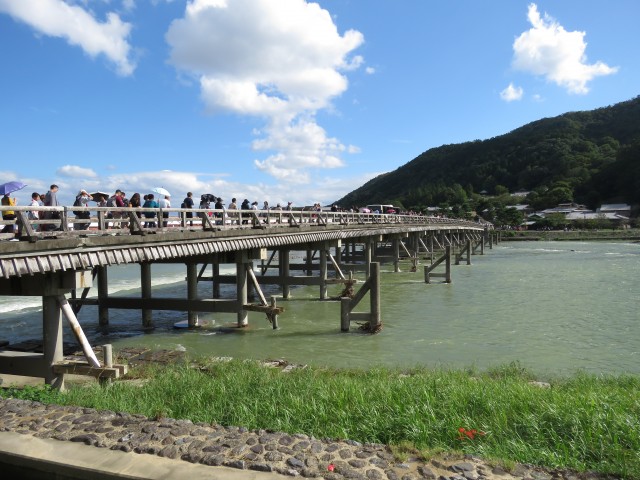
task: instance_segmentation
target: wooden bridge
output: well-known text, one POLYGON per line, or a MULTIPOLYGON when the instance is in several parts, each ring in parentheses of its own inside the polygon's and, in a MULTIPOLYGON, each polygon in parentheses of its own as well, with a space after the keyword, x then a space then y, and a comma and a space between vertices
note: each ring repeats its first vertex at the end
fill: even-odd
POLYGON ((379 263, 390 262, 398 272, 401 260, 409 259, 410 268, 416 272, 420 260, 428 259, 429 265, 424 266, 425 283, 437 276, 451 282, 451 260, 470 262, 470 256, 492 246, 494 234, 489 224, 414 215, 391 215, 333 212, 240 211, 88 207, 90 218, 77 218, 71 212, 82 207, 1 207, 15 212, 16 219, 0 221, 0 225, 11 225, 15 231, 0 234, 0 295, 43 297, 43 354, 0 350, 0 372, 43 377, 49 383, 62 388, 65 372, 87 373, 102 377, 117 376, 123 372, 123 366, 112 365, 108 354, 101 365, 88 343, 75 315, 85 304, 97 305, 100 325, 109 325, 109 309, 132 309, 140 311, 143 326, 153 328, 153 310, 186 311, 189 327, 198 327, 198 312, 236 313, 238 327, 247 326, 250 312, 264 313, 276 329, 283 308, 264 296, 260 285, 271 284, 280 285, 283 300, 289 299, 292 285, 316 285, 321 299, 327 299, 329 286, 337 284, 342 288, 340 321, 341 329, 347 332, 352 321, 367 322, 370 330, 375 333, 381 326, 379 263), (156 298, 151 293, 152 265, 158 263, 184 264, 186 270, 187 298, 156 298), (141 293, 139 298, 109 296, 108 268, 123 264, 139 264, 141 293), (62 362, 62 315, 67 318, 88 359, 85 363, 72 365, 62 362), (211 282, 211 298, 198 298, 198 282, 211 282), (221 298, 220 284, 235 284, 235 295, 231 298, 221 298), (370 304, 369 313, 355 313, 352 309, 368 295, 370 304), (354 290, 356 272, 364 272, 365 279, 358 291, 354 290), (235 275, 221 275, 220 265, 234 265, 235 275), (291 252, 302 252, 303 262, 291 263, 291 252), (97 298, 88 298, 88 292, 97 284, 97 298), (433 271, 439 265, 445 265, 445 273, 433 271), (249 303, 250 294, 260 301, 249 303))

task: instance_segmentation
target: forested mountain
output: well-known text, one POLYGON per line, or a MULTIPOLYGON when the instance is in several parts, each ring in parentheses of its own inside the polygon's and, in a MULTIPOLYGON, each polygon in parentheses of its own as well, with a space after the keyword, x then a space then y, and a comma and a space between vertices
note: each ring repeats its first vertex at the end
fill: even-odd
POLYGON ((576 201, 594 208, 604 202, 640 203, 640 96, 632 100, 596 110, 570 113, 533 122, 504 135, 488 139, 432 148, 394 171, 380 175, 336 202, 343 207, 376 203, 389 203, 409 209, 420 210, 428 206, 455 206, 464 211, 477 209, 481 191, 490 196, 503 195, 507 192, 528 191, 527 202, 536 208, 547 208, 562 202, 576 201))

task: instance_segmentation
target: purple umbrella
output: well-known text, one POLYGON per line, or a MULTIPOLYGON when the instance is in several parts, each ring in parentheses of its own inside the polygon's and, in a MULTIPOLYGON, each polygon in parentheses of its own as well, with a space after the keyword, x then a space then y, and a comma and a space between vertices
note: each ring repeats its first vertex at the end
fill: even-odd
POLYGON ((11 181, 13 182, 8 182, 1 185, 0 186, 0 195, 6 195, 19 190, 20 190, 28 185, 25 184, 20 182, 15 181, 11 181))

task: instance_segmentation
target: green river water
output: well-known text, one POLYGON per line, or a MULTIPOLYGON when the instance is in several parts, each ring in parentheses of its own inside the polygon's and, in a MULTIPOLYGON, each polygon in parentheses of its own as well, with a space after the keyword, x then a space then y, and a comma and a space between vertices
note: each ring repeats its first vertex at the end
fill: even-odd
MULTIPOLYGON (((113 340, 115 348, 135 345, 184 350, 192 354, 260 359, 285 359, 291 362, 320 366, 365 368, 379 365, 395 367, 475 367, 483 369, 516 361, 538 374, 565 375, 581 370, 593 373, 640 373, 640 244, 616 242, 506 242, 472 258, 472 265, 453 266, 453 284, 424 284, 421 266, 416 273, 409 273, 409 264, 403 263, 403 273, 393 273, 393 265, 383 265, 381 277, 383 331, 376 335, 361 334, 353 325, 351 333, 340 333, 340 302, 318 300, 318 287, 299 287, 292 289, 292 300, 278 302, 287 310, 280 318, 280 329, 274 332, 262 314, 250 313, 248 329, 219 328, 235 322, 235 315, 209 315, 200 318, 215 321, 215 326, 192 331, 171 329, 172 322, 184 319, 184 315, 158 311, 154 316, 158 327, 154 332, 113 340)), ((138 329, 140 321, 140 312, 112 312, 113 328, 138 329)), ((184 295, 184 284, 154 286, 154 295, 184 295)), ((201 285, 199 294, 210 297, 210 286, 201 285)), ((329 295, 338 295, 342 287, 330 286, 329 295)), ((279 293, 275 289, 266 291, 267 295, 279 293)))

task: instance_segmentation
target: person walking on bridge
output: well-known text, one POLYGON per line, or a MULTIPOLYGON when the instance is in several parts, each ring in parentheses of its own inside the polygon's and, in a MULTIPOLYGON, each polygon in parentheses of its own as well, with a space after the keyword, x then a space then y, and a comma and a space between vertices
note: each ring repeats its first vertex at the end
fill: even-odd
MULTIPOLYGON (((56 184, 52 184, 49 191, 45 194, 44 201, 44 206, 48 206, 55 207, 59 206, 57 195, 59 188, 56 184)), ((60 213, 56 211, 54 212, 44 212, 44 220, 51 220, 60 219, 60 213)), ((57 226, 53 224, 45 224, 40 228, 44 231, 49 231, 62 230, 61 226, 57 226)))
MULTIPOLYGON (((193 209, 194 207, 193 193, 191 192, 187 192, 187 196, 185 198, 182 203, 181 208, 186 209, 193 209)), ((193 226, 193 212, 189 211, 185 213, 188 220, 189 218, 190 226, 193 226)))
MULTIPOLYGON (((16 200, 14 197, 10 197, 8 193, 2 197, 1 202, 2 206, 16 206, 16 200)), ((3 220, 15 220, 16 216, 15 212, 11 210, 7 210, 2 212, 2 216, 3 220)), ((14 233, 14 224, 5 225, 0 233, 14 233)))
MULTIPOLYGON (((76 201, 75 201, 73 206, 88 207, 89 201, 93 200, 93 198, 85 189, 81 189, 76 197, 76 201)), ((90 211, 86 211, 81 211, 74 212, 77 219, 90 220, 90 211)), ((87 230, 90 225, 90 221, 86 222, 80 222, 75 224, 74 229, 77 230, 87 230)))

